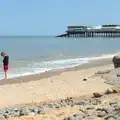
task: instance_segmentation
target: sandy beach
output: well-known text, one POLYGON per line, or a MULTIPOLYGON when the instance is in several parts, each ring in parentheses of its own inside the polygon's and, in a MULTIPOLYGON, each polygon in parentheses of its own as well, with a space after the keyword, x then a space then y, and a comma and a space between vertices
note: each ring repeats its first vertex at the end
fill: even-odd
MULTIPOLYGON (((102 64, 100 65, 86 68, 78 69, 73 69, 69 71, 60 72, 56 72, 50 76, 51 75, 42 78, 42 80, 38 75, 23 77, 27 82, 24 81, 22 82, 22 77, 20 78, 13 79, 13 82, 17 80, 16 84, 15 82, 11 83, 12 79, 6 81, 2 80, 1 82, 0 89, 0 96, 2 96, 0 100, 0 108, 12 107, 21 106, 21 107, 26 106, 34 106, 38 104, 49 103, 49 102, 58 101, 62 99, 66 99, 67 97, 78 98, 84 98, 88 96, 92 96, 93 92, 103 93, 104 91, 113 87, 112 85, 104 84, 105 80, 99 76, 93 76, 96 72, 104 70, 109 70, 113 69, 113 65, 111 64, 102 64), (17 82, 20 80, 21 82, 17 82)), ((18 118, 15 118, 15 120, 39 120, 37 119, 44 120, 50 120, 54 119, 55 120, 59 120, 60 118, 61 117, 57 114, 62 114, 62 112, 66 115, 70 114, 75 111, 78 110, 78 107, 75 107, 71 108, 64 108, 57 110, 47 111, 45 115, 29 116, 22 117, 18 118)))
MULTIPOLYGON (((112 69, 113 67, 113 65, 103 65, 105 66, 94 67, 86 69, 79 70, 73 71, 66 71, 59 74, 55 74, 55 76, 53 76, 41 79, 36 79, 39 76, 34 76, 33 81, 10 84, 5 84, 0 86, 0 96, 2 96, 2 98, 0 100, 0 107, 6 107, 16 105, 26 104, 35 103, 46 102, 53 101, 61 99, 65 99, 67 97, 78 97, 83 96, 90 95, 94 92, 101 92, 106 91, 104 90, 111 87, 111 86, 104 83, 105 80, 99 77, 93 77, 91 76, 99 70, 112 69), (84 78, 87 78, 87 81, 83 81, 84 78)), ((26 79, 26 81, 31 79, 32 78, 28 76, 26 79)))

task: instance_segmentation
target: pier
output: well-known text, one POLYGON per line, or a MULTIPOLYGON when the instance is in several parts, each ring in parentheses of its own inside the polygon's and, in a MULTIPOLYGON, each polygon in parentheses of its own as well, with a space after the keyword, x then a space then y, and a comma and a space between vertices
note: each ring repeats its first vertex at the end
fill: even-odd
POLYGON ((68 27, 67 31, 63 34, 56 36, 57 37, 120 37, 120 25, 110 24, 108 25, 104 25, 96 27, 85 26, 83 25, 78 25, 68 26, 68 27))

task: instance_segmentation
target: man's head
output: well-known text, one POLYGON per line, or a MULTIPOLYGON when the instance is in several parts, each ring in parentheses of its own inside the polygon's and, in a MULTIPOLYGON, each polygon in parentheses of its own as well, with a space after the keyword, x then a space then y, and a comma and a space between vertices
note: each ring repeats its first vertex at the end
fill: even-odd
POLYGON ((1 52, 1 56, 3 57, 7 55, 6 54, 5 52, 1 52))

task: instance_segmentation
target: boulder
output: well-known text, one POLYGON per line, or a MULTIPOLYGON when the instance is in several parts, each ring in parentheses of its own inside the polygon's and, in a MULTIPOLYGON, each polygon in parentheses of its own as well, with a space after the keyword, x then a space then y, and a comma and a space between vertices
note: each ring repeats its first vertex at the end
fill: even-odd
POLYGON ((120 54, 118 54, 114 56, 112 60, 113 64, 114 64, 114 68, 116 68, 120 67, 120 54))

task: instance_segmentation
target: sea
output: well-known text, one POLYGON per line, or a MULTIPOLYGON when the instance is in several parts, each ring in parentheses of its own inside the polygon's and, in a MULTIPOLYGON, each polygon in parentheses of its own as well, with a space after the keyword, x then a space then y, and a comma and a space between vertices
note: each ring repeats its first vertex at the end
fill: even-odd
MULTIPOLYGON (((111 58, 117 53, 120 52, 120 38, 59 38, 51 36, 1 36, 0 39, 0 52, 4 51, 5 52, 9 55, 9 65, 8 78, 12 78, 21 76, 37 74, 52 70, 59 70, 61 69, 74 67, 89 63, 92 60, 97 60, 111 58)), ((3 63, 2 64, 3 59, 4 58, 0 57, 0 80, 4 78, 3 63)))

